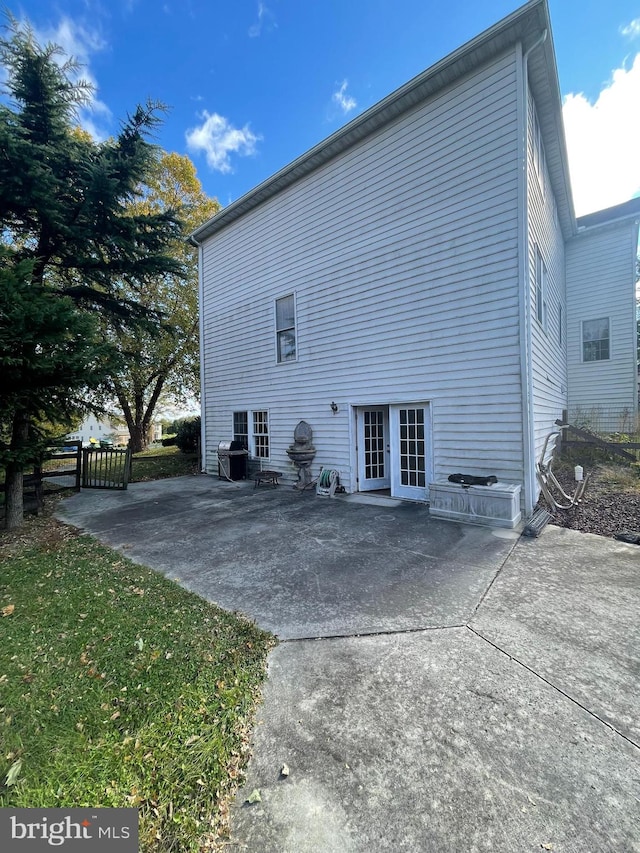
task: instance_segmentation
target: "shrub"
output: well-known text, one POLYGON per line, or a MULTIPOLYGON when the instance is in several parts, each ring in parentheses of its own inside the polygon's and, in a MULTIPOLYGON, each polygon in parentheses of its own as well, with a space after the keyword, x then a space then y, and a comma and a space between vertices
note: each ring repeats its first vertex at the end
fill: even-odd
POLYGON ((182 422, 178 429, 175 442, 179 448, 183 453, 195 453, 197 450, 201 427, 201 419, 199 415, 198 417, 182 422))
POLYGON ((176 445, 177 437, 176 435, 172 435, 161 439, 161 443, 163 447, 172 446, 176 445))

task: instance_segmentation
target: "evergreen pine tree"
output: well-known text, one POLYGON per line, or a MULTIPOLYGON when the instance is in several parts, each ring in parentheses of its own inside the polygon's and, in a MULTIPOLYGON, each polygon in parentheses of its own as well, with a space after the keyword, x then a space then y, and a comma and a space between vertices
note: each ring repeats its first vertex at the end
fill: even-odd
MULTIPOLYGON (((0 222, 2 248, 2 285, 24 293, 23 307, 32 300, 33 311, 24 310, 22 336, 17 363, 0 373, 0 427, 5 438, 2 461, 6 464, 6 526, 15 526, 22 521, 22 471, 33 442, 33 429, 40 417, 52 418, 63 408, 64 387, 58 386, 54 407, 41 366, 38 357, 51 350, 41 308, 60 337, 55 362, 60 375, 68 382, 68 400, 76 399, 75 370, 66 375, 63 365, 65 355, 76 368, 79 362, 92 366, 85 372, 86 388, 97 387, 109 373, 110 359, 105 357, 104 342, 88 325, 84 330, 86 344, 95 346, 93 360, 87 350, 79 351, 64 332, 80 326, 82 312, 97 311, 124 325, 140 323, 150 330, 162 324, 160 314, 137 298, 157 276, 182 274, 181 264, 171 256, 171 247, 181 234, 181 223, 173 210, 131 210, 159 153, 148 139, 158 122, 161 105, 150 102, 133 110, 116 137, 99 144, 78 128, 78 109, 86 103, 92 91, 88 83, 75 80, 75 63, 58 64, 59 48, 51 44, 39 45, 30 29, 10 19, 6 37, 0 39, 0 61, 7 75, 2 88, 11 101, 0 104, 0 222)), ((13 321, 6 298, 0 304, 0 326, 6 333, 0 340, 0 365, 10 365, 17 341, 6 334, 13 321)))

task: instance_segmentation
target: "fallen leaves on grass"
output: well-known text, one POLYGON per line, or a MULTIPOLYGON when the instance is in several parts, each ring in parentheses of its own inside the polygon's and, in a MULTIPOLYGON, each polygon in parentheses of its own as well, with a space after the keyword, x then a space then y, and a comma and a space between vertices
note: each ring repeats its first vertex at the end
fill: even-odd
POLYGON ((0 681, 3 690, 2 727, 4 755, 0 756, 0 805, 24 805, 32 802, 69 807, 88 801, 103 807, 139 807, 141 850, 151 853, 161 836, 163 849, 214 850, 216 840, 228 838, 229 802, 244 778, 254 706, 264 672, 264 658, 272 640, 249 623, 223 611, 148 570, 135 565, 85 536, 79 536, 50 518, 27 528, 38 531, 38 537, 12 540, 0 605, 16 608, 11 623, 12 645, 0 649, 0 681), (29 773, 19 776, 20 768, 11 766, 24 751, 29 757, 29 773), (18 783, 2 786, 9 772, 18 783))
POLYGON ((6 776, 5 781, 5 786, 8 787, 15 785, 18 780, 20 776, 21 771, 23 762, 22 759, 18 759, 17 761, 12 764, 6 776))

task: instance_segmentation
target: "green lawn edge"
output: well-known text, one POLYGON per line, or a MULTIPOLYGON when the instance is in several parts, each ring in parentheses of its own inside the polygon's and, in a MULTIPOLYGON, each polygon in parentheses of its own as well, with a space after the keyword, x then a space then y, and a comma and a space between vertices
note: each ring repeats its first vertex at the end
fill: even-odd
POLYGON ((140 815, 140 851, 188 851, 206 849, 225 834, 229 800, 239 784, 248 758, 250 733, 266 670, 266 656, 276 639, 242 617, 222 610, 169 580, 57 522, 40 518, 19 538, 0 535, 0 807, 137 807, 140 815), (39 530, 38 542, 31 542, 29 531, 39 530))

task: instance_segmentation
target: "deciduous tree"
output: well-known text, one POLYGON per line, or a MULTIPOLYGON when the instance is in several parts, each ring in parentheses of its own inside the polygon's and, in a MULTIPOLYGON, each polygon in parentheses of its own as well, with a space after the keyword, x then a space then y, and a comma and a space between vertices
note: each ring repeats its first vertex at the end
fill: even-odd
POLYGON ((198 396, 199 388, 198 274, 196 250, 185 241, 188 234, 218 211, 218 203, 204 194, 192 162, 188 157, 173 153, 164 153, 154 165, 147 178, 142 195, 131 204, 131 211, 134 216, 159 216, 168 211, 177 211, 183 223, 182 235, 171 243, 169 250, 174 258, 186 272, 186 277, 168 273, 157 276, 148 282, 143 293, 134 292, 126 282, 122 283, 123 293, 129 297, 135 297, 148 309, 162 311, 163 321, 157 329, 139 326, 126 328, 107 319, 106 332, 122 354, 121 369, 110 376, 106 384, 107 396, 116 398, 127 422, 133 451, 138 452, 147 446, 154 413, 160 399, 179 401, 187 395, 198 396))

